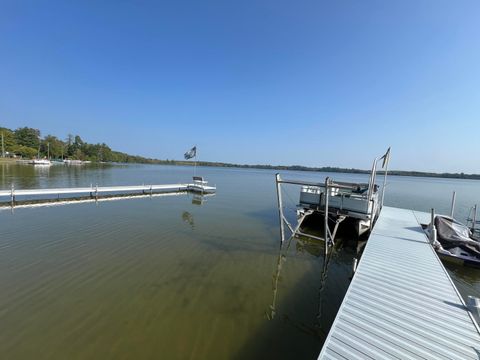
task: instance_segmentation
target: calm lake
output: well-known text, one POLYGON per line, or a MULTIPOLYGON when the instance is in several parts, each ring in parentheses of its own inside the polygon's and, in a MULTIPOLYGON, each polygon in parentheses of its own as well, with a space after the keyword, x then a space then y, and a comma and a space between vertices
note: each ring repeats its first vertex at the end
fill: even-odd
MULTIPOLYGON (((196 171, 218 187, 216 195, 199 200, 190 195, 139 198, 0 211, 0 355, 4 359, 316 359, 348 286, 357 246, 346 238, 325 265, 322 243, 294 239, 280 247, 279 225, 274 176, 275 171, 200 167, 196 171)), ((16 188, 65 187, 177 183, 190 182, 192 167, 146 165, 69 167, 61 165, 41 168, 25 165, 0 165, 0 187, 8 190, 13 182, 16 188)), ((391 176, 386 193, 386 205, 425 211, 433 207, 440 213, 449 213, 452 192, 457 191, 456 217, 464 223, 471 205, 480 202, 480 181, 391 176)), ((472 295, 480 296, 480 271, 448 266, 448 270, 463 296, 472 295)), ((326 175, 339 180, 366 182, 368 176, 284 171, 282 177, 323 181, 326 175)), ((293 217, 299 194, 298 186, 285 186, 284 199, 289 216, 293 217)))

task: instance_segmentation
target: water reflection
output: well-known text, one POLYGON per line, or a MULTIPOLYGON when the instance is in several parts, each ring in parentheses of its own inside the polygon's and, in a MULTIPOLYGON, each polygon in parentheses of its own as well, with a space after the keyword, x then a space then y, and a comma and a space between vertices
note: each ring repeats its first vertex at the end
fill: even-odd
POLYGON ((286 253, 290 247, 293 237, 290 237, 288 241, 284 252, 284 244, 282 241, 279 251, 276 264, 276 270, 273 276, 272 287, 272 294, 273 292, 272 302, 266 314, 268 320, 274 320, 276 313, 276 305, 277 299, 278 285, 282 268, 283 263, 286 262, 286 253))
POLYGON ((182 214, 182 220, 190 226, 193 231, 194 229, 194 225, 195 227, 193 215, 189 212, 188 211, 184 211, 182 214))
POLYGON ((215 194, 201 194, 193 193, 192 202, 193 205, 203 205, 205 201, 206 202, 208 197, 213 196, 215 196, 215 194))
MULTIPOLYGON (((316 302, 317 313, 310 316, 314 323, 307 321, 303 321, 285 313, 280 316, 282 320, 301 332, 320 339, 324 338, 327 334, 331 325, 332 299, 332 293, 327 291, 327 286, 329 266, 336 250, 333 249, 327 256, 323 258, 321 270, 316 276, 319 280, 318 291, 318 296, 316 302), (324 311, 331 316, 324 317, 324 311)), ((272 300, 266 313, 267 320, 274 320, 277 315, 277 304, 279 284, 282 278, 281 275, 287 262, 289 251, 293 242, 295 243, 295 249, 297 253, 307 253, 317 258, 324 254, 323 243, 319 241, 303 238, 296 236, 290 236, 285 242, 281 243, 278 253, 275 272, 272 278, 272 300)), ((297 293, 292 295, 301 298, 306 294, 297 293)), ((335 312, 339 309, 334 307, 335 312)), ((303 299, 304 302, 309 299, 303 299)), ((335 281, 339 279, 332 279, 335 281)))
POLYGON ((91 164, 79 167, 61 165, 43 166, 24 164, 0 163, 0 188, 5 189, 11 188, 12 184, 18 189, 24 189, 54 187, 76 187, 87 186, 92 183, 107 184, 112 182, 111 172, 107 171, 101 171, 114 167, 120 169, 125 166, 106 164, 91 164))

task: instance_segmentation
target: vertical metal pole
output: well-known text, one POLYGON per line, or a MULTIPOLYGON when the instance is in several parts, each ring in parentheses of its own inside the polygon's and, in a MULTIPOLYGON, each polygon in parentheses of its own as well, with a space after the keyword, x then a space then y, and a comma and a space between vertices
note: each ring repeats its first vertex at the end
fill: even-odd
POLYGON ((196 174, 197 158, 197 149, 195 144, 195 154, 194 169, 194 175, 193 175, 195 178, 196 174))
POLYGON ((453 218, 454 214, 455 205, 456 197, 456 192, 454 191, 453 193, 451 207, 451 214, 450 212, 451 218, 453 218))
POLYGON ((437 239, 437 233, 434 221, 435 219, 435 211, 433 207, 431 210, 431 215, 430 234, 430 242, 433 246, 436 243, 437 239))
POLYGON ((385 190, 387 177, 388 169, 388 164, 389 162, 388 159, 385 167, 384 178, 382 190, 381 199, 381 204, 380 208, 383 208, 384 200, 385 190))
POLYGON ((473 233, 475 230, 476 221, 477 213, 477 204, 475 204, 473 210, 473 215, 472 227, 471 229, 473 233))
POLYGON ((4 139, 4 134, 2 131, 1 135, 2 147, 2 157, 5 158, 5 154, 4 139))
POLYGON ((377 158, 375 158, 373 162, 371 173, 369 180, 368 190, 367 195, 369 201, 372 198, 373 184, 374 186, 376 168, 377 158))
POLYGON ((15 200, 15 196, 14 189, 15 191, 14 186, 14 185, 12 182, 11 189, 11 205, 13 209, 14 206, 15 200))
POLYGON ((281 243, 283 243, 285 239, 284 238, 284 222, 283 217, 284 219, 283 212, 283 207, 281 191, 281 182, 280 184, 281 179, 279 174, 278 173, 274 176, 276 176, 276 183, 277 197, 279 212, 280 225, 281 239, 281 243))
POLYGON ((325 248, 325 256, 329 255, 328 254, 329 238, 328 232, 329 234, 328 221, 328 200, 329 196, 328 192, 329 188, 329 177, 326 177, 325 182, 325 190, 324 195, 325 193, 324 200, 324 224, 325 230, 324 228, 325 248))

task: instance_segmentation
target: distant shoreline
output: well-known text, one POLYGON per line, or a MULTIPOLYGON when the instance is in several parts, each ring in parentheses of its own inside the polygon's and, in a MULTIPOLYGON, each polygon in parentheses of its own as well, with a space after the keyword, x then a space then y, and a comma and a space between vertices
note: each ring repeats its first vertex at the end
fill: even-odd
MULTIPOLYGON (((209 162, 197 162, 197 166, 221 167, 244 168, 274 170, 284 170, 295 171, 316 172, 344 173, 359 174, 369 174, 371 170, 366 170, 351 168, 327 167, 309 167, 297 165, 286 166, 280 165, 245 165, 225 163, 209 162)), ((480 174, 450 173, 439 173, 415 171, 389 170, 388 175, 404 176, 423 177, 458 179, 480 180, 480 174)), ((157 164, 174 165, 188 165, 193 166, 194 163, 189 161, 183 161, 165 160, 167 161, 158 160, 157 164)), ((377 171, 377 175, 383 175, 384 171, 377 171)))
MULTIPOLYGON (((83 141, 80 136, 69 134, 64 142, 55 136, 51 135, 40 137, 40 130, 32 128, 25 127, 14 130, 0 127, 0 131, 4 142, 4 150, 12 154, 19 155, 24 158, 32 158, 36 157, 58 159, 68 158, 74 160, 90 161, 96 163, 154 164, 194 166, 194 161, 174 160, 163 160, 134 155, 112 150, 106 143, 90 144, 83 141)), ((254 165, 199 161, 197 165, 201 166, 218 167, 244 168, 274 170, 283 170, 317 172, 347 173, 358 174, 370 174, 369 170, 350 168, 330 167, 310 167, 298 165, 272 165, 258 164, 254 165)), ((460 179, 480 180, 480 174, 450 173, 441 173, 413 171, 390 170, 389 175, 439 178, 460 179)), ((17 159, 5 158, 0 158, 0 163, 11 163, 17 159)), ((381 170, 376 174, 384 174, 381 170)))
MULTIPOLYGON (((351 168, 327 167, 309 167, 298 165, 285 166, 283 165, 252 165, 201 161, 196 163, 199 166, 214 167, 225 167, 230 168, 276 170, 302 171, 309 172, 323 172, 338 173, 361 174, 369 174, 371 170, 366 170, 351 168)), ((421 177, 441 178, 452 179, 459 179, 480 180, 480 174, 450 173, 439 173, 415 171, 389 170, 387 175, 421 177)), ((146 161, 136 162, 127 162, 122 164, 152 164, 163 165, 186 166, 193 166, 194 162, 190 161, 168 160, 146 159, 146 161)), ((4 158, 0 158, 0 163, 14 163, 18 159, 4 158)), ((377 175, 383 175, 383 171, 378 171, 377 175)), ((117 162, 105 162, 105 164, 114 164, 117 162)), ((101 162, 94 162, 92 164, 97 164, 101 162)))

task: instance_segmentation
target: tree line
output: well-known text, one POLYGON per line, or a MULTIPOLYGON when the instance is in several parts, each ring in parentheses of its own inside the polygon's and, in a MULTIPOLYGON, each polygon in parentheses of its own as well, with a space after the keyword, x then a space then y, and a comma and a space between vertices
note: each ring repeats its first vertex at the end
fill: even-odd
MULTIPOLYGON (((40 130, 27 127, 19 128, 15 130, 0 127, 0 131, 3 135, 4 149, 7 153, 26 158, 38 157, 47 157, 48 151, 51 158, 56 159, 65 158, 98 162, 143 163, 174 165, 193 165, 193 161, 173 160, 161 160, 132 155, 112 150, 109 146, 104 143, 90 144, 82 140, 80 136, 69 134, 64 141, 52 135, 41 136, 40 130)), ((196 164, 202 166, 227 167, 279 170, 311 171, 316 172, 348 173, 369 174, 369 170, 350 168, 328 167, 309 167, 298 165, 289 166, 260 164, 254 165, 217 162, 207 162, 201 161, 196 164)), ((452 178, 480 180, 480 175, 476 174, 454 173, 437 173, 413 171, 406 171, 390 170, 389 175, 407 176, 452 178)), ((382 175, 383 171, 379 171, 377 175, 382 175)))
POLYGON ((27 127, 23 127, 12 130, 4 127, 0 127, 0 132, 3 136, 3 151, 10 156, 29 158, 39 157, 44 158, 48 156, 53 159, 60 159, 64 158, 97 162, 122 162, 127 163, 131 162, 142 163, 154 162, 154 160, 139 156, 135 156, 112 150, 109 146, 104 143, 91 144, 82 140, 80 136, 69 134, 64 141, 53 135, 47 135, 42 138, 40 130, 27 127))

